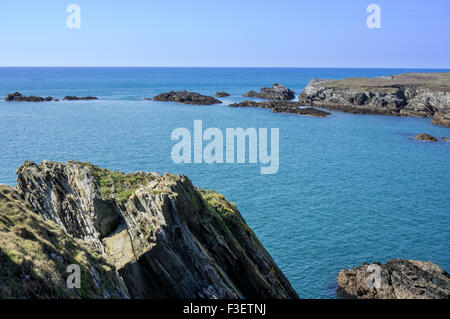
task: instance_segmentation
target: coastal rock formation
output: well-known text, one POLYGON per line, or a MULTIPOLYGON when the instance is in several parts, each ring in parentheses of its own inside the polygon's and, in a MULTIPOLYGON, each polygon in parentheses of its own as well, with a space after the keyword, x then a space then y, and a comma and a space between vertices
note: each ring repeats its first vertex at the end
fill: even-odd
POLYGON ((230 94, 226 92, 216 92, 215 96, 220 98, 222 97, 226 97, 230 96, 230 94))
POLYGON ((306 105, 335 109, 351 113, 372 114, 400 115, 426 117, 431 117, 434 124, 445 126, 450 126, 450 73, 407 73, 389 77, 361 78, 351 78, 340 80, 322 80, 312 79, 299 97, 299 102, 306 105))
POLYGON ((18 92, 13 92, 15 93, 8 94, 6 98, 4 99, 5 101, 24 102, 37 102, 52 101, 53 99, 54 98, 49 96, 44 98, 43 97, 33 96, 25 96, 18 92))
POLYGON ((436 142, 439 140, 431 135, 427 134, 423 133, 425 134, 418 134, 414 136, 414 139, 429 142, 436 142))
POLYGON ((18 180, 17 193, 31 210, 66 233, 69 237, 88 245, 100 253, 118 272, 132 298, 294 298, 298 297, 283 274, 243 219, 235 205, 216 192, 196 188, 187 177, 168 174, 161 176, 155 173, 138 172, 129 174, 101 169, 88 163, 68 161, 65 165, 57 162, 44 161, 39 165, 28 161, 18 169, 18 180))
POLYGON ((299 107, 301 104, 297 102, 277 101, 262 102, 250 101, 244 101, 242 102, 228 105, 231 107, 250 107, 267 108, 271 110, 276 113, 292 113, 300 115, 319 117, 325 117, 330 114, 330 113, 310 107, 306 108, 301 108, 299 107))
POLYGON ((153 98, 154 101, 170 101, 184 104, 203 105, 209 105, 222 103, 221 101, 209 96, 205 96, 197 93, 185 91, 170 91, 172 92, 163 93, 158 95, 153 98))
POLYGON ((295 92, 282 85, 283 84, 274 83, 272 87, 271 88, 267 88, 265 87, 261 88, 259 93, 252 90, 243 96, 247 97, 262 98, 272 100, 291 100, 295 98, 295 92))
POLYGON ((76 100, 96 100, 99 98, 92 96, 81 97, 73 96, 66 96, 62 99, 65 100, 71 100, 69 101, 76 100))
POLYGON ((123 281, 112 265, 103 258, 100 251, 67 234, 52 221, 46 220, 36 213, 32 209, 23 199, 18 191, 10 186, 0 185, 0 299, 11 298, 129 298, 128 290, 123 281), (68 266, 74 264, 79 265, 81 273, 81 289, 69 289, 66 284, 68 266))
POLYGON ((450 142, 450 139, 445 137, 441 137, 442 140, 448 142, 450 142))
POLYGON ((338 287, 338 291, 341 295, 364 299, 448 299, 450 296, 450 275, 443 269, 430 261, 428 262, 411 260, 393 259, 384 264, 376 263, 369 265, 365 263, 357 268, 349 270, 341 270, 337 277, 338 287))

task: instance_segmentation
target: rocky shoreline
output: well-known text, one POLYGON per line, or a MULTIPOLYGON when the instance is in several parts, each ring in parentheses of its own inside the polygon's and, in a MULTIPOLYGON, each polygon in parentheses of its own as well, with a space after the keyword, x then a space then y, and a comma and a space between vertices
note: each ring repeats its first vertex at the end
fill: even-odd
POLYGON ((337 277, 338 287, 338 292, 341 296, 362 299, 450 299, 450 275, 443 269, 430 261, 428 262, 411 260, 393 259, 383 264, 379 263, 365 264, 353 269, 340 271, 337 277))
POLYGON ((346 112, 362 114, 378 114, 400 116, 407 116, 428 117, 432 118, 432 123, 443 126, 450 126, 450 73, 406 73, 388 77, 364 78, 353 78, 338 80, 324 80, 312 79, 299 97, 299 102, 303 104, 338 110, 346 112))
POLYGON ((322 118, 328 116, 330 113, 324 111, 309 107, 301 108, 301 104, 297 102, 277 101, 262 102, 250 101, 243 101, 243 102, 231 104, 228 106, 233 107, 249 107, 266 108, 271 110, 275 113, 289 113, 301 115, 306 116, 310 116, 322 118))
POLYGON ((18 187, 0 186, 0 298, 154 298, 158 299, 235 298, 299 298, 287 279, 243 219, 236 206, 214 191, 199 189, 185 176, 139 172, 128 174, 106 170, 88 163, 69 161, 65 164, 45 160, 39 165, 29 161, 18 169, 18 187), (78 264, 82 270, 81 289, 67 289, 66 284, 66 267, 71 264, 78 264))

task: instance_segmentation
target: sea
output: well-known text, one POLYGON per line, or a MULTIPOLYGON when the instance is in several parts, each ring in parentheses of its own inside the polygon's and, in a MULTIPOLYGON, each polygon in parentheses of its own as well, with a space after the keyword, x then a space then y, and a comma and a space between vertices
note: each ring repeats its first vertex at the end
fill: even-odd
POLYGON ((336 276, 340 270, 356 267, 363 263, 382 262, 395 258, 431 261, 450 271, 450 142, 429 143, 413 140, 414 134, 427 133, 437 137, 450 137, 450 128, 435 126, 426 118, 350 114, 334 111, 327 118, 319 118, 277 113, 257 108, 231 108, 229 104, 246 100, 244 93, 278 82, 294 90, 298 96, 312 78, 374 77, 409 72, 446 72, 450 70, 398 69, 280 68, 127 68, 8 67, 0 69, 0 98, 17 91, 25 95, 50 96, 61 99, 66 95, 97 96, 99 100, 34 103, 0 102, 0 183, 16 185, 16 169, 27 160, 38 162, 45 160, 63 161, 70 160, 89 161, 99 166, 124 172, 143 171, 167 172, 187 175, 197 187, 215 190, 237 205, 242 215, 302 298, 336 298, 336 276), (261 163, 174 163, 170 153, 175 143, 170 137, 175 128, 186 128, 193 132, 194 120, 202 120, 203 129, 217 128, 225 132, 226 128, 279 128, 279 168, 276 174, 260 174, 261 163), (199 106, 142 100, 170 90, 186 90, 212 96, 218 91, 227 91, 231 96, 221 99, 222 104, 199 106))

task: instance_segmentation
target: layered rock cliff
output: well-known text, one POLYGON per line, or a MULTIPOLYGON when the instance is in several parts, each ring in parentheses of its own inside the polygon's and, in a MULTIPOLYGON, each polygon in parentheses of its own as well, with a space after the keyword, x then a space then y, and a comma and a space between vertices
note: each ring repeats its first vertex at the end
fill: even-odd
MULTIPOLYGON (((61 232, 57 237, 78 242, 103 256, 105 264, 110 265, 109 276, 113 276, 117 282, 113 287, 118 287, 123 280, 123 289, 116 288, 108 290, 106 296, 141 298, 294 298, 298 297, 283 274, 242 218, 235 205, 216 192, 198 189, 184 176, 140 172, 129 174, 114 172, 85 163, 69 161, 65 165, 56 162, 44 161, 39 165, 29 162, 18 169, 18 182, 16 194, 17 200, 28 207, 25 213, 43 219, 61 232)), ((93 280, 82 280, 82 286, 90 285, 93 280)))
POLYGON ((353 113, 399 115, 426 117, 431 117, 434 124, 445 126, 450 126, 450 73, 407 73, 389 77, 363 78, 352 78, 340 80, 324 80, 312 79, 299 97, 299 102, 304 105, 308 105, 329 108, 353 113))

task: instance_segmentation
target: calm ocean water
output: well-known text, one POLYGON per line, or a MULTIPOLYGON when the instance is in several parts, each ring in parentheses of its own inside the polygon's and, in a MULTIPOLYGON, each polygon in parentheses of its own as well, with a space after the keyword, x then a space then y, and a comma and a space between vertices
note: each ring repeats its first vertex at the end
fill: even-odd
POLYGON ((99 96, 99 101, 28 103, 0 103, 0 183, 16 184, 16 168, 26 160, 40 161, 46 159, 59 161, 74 160, 89 161, 103 167, 128 172, 140 170, 186 174, 199 187, 215 189, 237 204, 244 217, 286 275, 302 298, 335 298, 335 278, 340 269, 358 266, 363 262, 384 261, 393 258, 431 260, 450 271, 450 142, 426 143, 413 140, 411 136, 421 133, 450 137, 450 129, 432 125, 429 119, 345 114, 338 111, 324 119, 285 114, 275 114, 265 109, 231 108, 227 104, 246 99, 240 96, 251 89, 256 90, 277 81, 300 93, 311 78, 340 78, 354 76, 392 75, 401 72, 426 70, 373 69, 254 69, 232 68, 0 68, 0 97, 16 91, 29 95, 62 97, 66 95, 99 96), (185 164, 177 165, 172 162, 170 133, 177 127, 192 128, 195 119, 203 119, 203 127, 218 127, 224 131, 226 127, 280 127, 280 169, 276 175, 260 175, 260 164, 185 164), (183 89, 211 95, 222 89, 231 94, 222 105, 192 106, 139 100, 165 91, 183 89))

